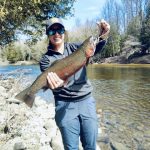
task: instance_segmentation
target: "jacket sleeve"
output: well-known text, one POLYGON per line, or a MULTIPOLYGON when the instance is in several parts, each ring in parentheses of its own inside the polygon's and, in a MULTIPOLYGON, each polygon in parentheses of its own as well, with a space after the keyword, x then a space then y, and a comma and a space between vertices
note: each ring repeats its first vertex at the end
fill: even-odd
POLYGON ((46 70, 51 64, 51 63, 47 55, 43 55, 40 61, 40 69, 42 72, 46 70))
POLYGON ((96 45, 96 49, 94 55, 95 55, 100 52, 102 52, 104 45, 105 47, 106 41, 107 40, 103 40, 99 41, 100 42, 96 45))

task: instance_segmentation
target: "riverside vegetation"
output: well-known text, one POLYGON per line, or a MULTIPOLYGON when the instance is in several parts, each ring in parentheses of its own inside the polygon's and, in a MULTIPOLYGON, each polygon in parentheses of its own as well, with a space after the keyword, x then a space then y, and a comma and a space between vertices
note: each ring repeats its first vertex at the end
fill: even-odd
MULTIPOLYGON (((5 62, 14 63, 20 61, 31 61, 35 60, 38 62, 40 59, 42 54, 46 52, 47 40, 45 36, 45 28, 44 21, 50 17, 53 16, 64 18, 72 14, 72 11, 75 0, 67 1, 62 1, 42 0, 44 1, 36 0, 30 2, 30 3, 25 0, 18 2, 17 0, 13 0, 10 2, 6 0, 2 0, 0 3, 0 22, 1 26, 0 47, 0 61, 5 62), (22 41, 20 39, 20 34, 26 37, 26 40, 22 41)), ((123 0, 119 3, 115 0, 107 0, 104 6, 101 11, 102 16, 101 17, 108 21, 111 27, 110 34, 107 44, 101 54, 99 54, 91 59, 91 63, 149 63, 150 43, 150 1, 144 0, 128 0, 130 1, 123 0)), ((86 21, 82 24, 80 19, 75 20, 75 25, 72 30, 69 31, 67 40, 70 42, 84 41, 88 37, 92 35, 96 36, 97 30, 96 22, 100 20, 100 16, 95 17, 95 19, 86 21)))

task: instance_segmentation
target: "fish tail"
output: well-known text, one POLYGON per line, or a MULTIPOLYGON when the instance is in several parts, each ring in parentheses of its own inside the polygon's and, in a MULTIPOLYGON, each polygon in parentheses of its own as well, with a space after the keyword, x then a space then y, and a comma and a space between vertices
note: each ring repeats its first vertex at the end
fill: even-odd
POLYGON ((33 103, 35 99, 35 95, 31 94, 28 94, 30 90, 30 86, 29 88, 27 88, 15 96, 15 98, 24 102, 31 108, 33 105, 33 103))

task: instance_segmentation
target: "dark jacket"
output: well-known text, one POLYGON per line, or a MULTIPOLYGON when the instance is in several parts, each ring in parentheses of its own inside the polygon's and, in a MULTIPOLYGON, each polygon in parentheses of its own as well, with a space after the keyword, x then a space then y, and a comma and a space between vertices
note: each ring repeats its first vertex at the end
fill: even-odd
MULTIPOLYGON (((78 101, 83 100, 90 96, 91 96, 92 88, 90 81, 87 78, 86 66, 83 66, 80 70, 70 77, 69 78, 67 81, 67 85, 61 88, 54 89, 53 92, 55 100, 70 101, 78 101)), ((44 54, 40 62, 40 67, 41 71, 45 71, 53 62, 59 59, 61 59, 69 55, 74 52, 74 51, 80 47, 81 43, 65 43, 65 47, 64 54, 62 54, 58 52, 53 51, 49 45, 48 50, 45 54, 44 54)), ((96 47, 95 54, 101 51, 106 42, 103 40, 98 43, 96 47)))

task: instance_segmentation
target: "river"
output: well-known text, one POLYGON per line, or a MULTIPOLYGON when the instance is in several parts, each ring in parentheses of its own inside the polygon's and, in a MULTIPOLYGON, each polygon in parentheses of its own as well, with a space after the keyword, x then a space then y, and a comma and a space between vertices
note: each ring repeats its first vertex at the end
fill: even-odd
MULTIPOLYGON (((126 145, 127 149, 136 150, 148 150, 147 147, 150 147, 149 142, 150 144, 150 65, 115 65, 110 64, 108 65, 89 65, 87 71, 90 79, 93 86, 93 96, 95 97, 98 109, 102 109, 103 115, 102 114, 103 129, 106 135, 108 135, 111 140, 116 142, 121 143, 126 145)), ((8 73, 13 75, 20 76, 20 71, 25 70, 24 74, 27 76, 32 76, 33 80, 40 74, 40 70, 38 66, 32 65, 28 66, 0 66, 0 74, 8 73), (18 70, 15 72, 16 68, 18 70)), ((49 92, 45 98, 48 101, 52 95, 49 92)))

